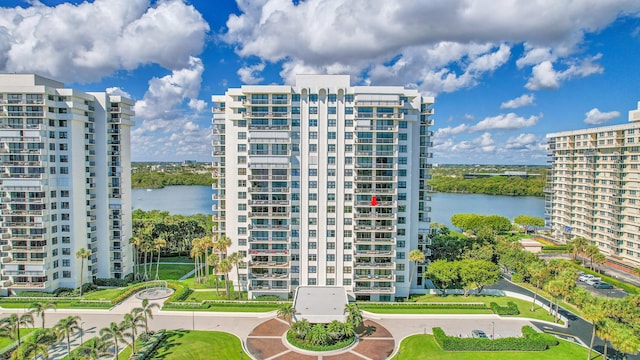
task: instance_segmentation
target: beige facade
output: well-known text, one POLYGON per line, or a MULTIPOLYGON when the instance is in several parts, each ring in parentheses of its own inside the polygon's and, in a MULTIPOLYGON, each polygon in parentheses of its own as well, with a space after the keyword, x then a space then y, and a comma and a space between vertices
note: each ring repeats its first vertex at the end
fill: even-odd
POLYGON ((609 126, 548 134, 548 152, 550 168, 547 179, 545 215, 555 237, 567 241, 575 237, 583 237, 596 244, 610 260, 632 268, 640 266, 640 102, 637 110, 629 111, 629 124, 609 126))

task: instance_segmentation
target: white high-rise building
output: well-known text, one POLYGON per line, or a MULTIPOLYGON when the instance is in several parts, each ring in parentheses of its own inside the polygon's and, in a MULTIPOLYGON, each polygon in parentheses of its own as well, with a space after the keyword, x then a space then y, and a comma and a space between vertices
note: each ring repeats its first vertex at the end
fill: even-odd
POLYGON ((547 178, 545 214, 555 237, 567 241, 576 237, 583 237, 597 245, 613 265, 631 270, 640 266, 640 109, 640 101, 637 110, 629 111, 629 124, 616 125, 548 134, 548 151, 550 167, 547 178))
POLYGON ((130 132, 133 102, 127 98, 100 93, 87 93, 64 87, 62 83, 33 74, 0 74, 0 207, 1 215, 0 238, 0 294, 11 291, 51 291, 61 287, 74 288, 95 278, 120 278, 132 272, 133 260, 129 240, 131 233, 130 132), (76 252, 82 248, 89 249, 92 255, 84 261, 85 269, 81 271, 81 259, 76 258, 76 252))
MULTIPOLYGON (((295 86, 284 85, 248 86, 229 89, 224 95, 213 96, 214 172, 218 179, 214 188, 216 235, 229 237, 233 244, 230 251, 242 254, 246 260, 240 267, 240 288, 248 290, 251 297, 266 295, 289 296, 298 285, 344 286, 359 299, 390 301, 399 296, 406 296, 410 287, 423 288, 421 275, 427 262, 420 263, 410 285, 411 272, 415 270, 408 259, 410 250, 421 249, 429 256, 429 198, 427 186, 430 153, 433 98, 421 96, 417 90, 394 86, 351 86, 349 75, 297 75, 295 86)), ((239 283, 232 272, 234 283, 239 283)))

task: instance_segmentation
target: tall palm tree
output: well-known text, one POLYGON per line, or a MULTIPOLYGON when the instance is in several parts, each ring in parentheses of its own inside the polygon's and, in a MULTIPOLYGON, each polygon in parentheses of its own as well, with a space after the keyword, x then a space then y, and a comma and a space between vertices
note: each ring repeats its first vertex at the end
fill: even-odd
POLYGON ((535 304, 539 289, 541 288, 541 284, 548 278, 549 272, 547 268, 545 263, 540 261, 532 262, 527 268, 528 273, 529 271, 530 277, 530 281, 535 287, 534 297, 532 302, 531 311, 535 311, 535 304))
POLYGON ((195 259, 194 260, 194 277, 195 277, 194 281, 195 283, 199 283, 200 282, 198 268, 199 270, 199 262, 201 254, 201 249, 199 245, 199 240, 197 239, 193 239, 192 242, 192 247, 190 252, 190 256, 195 259))
POLYGON ((214 250, 218 251, 221 259, 225 257, 227 249, 231 246, 232 242, 231 239, 223 235, 223 236, 220 237, 216 239, 213 245, 214 250))
POLYGON ((155 303, 150 303, 148 299, 144 298, 142 302, 142 307, 136 309, 141 309, 144 319, 145 332, 147 333, 149 332, 148 325, 148 319, 153 319, 153 315, 152 310, 154 309, 158 309, 160 308, 159 304, 155 303))
POLYGON ((280 307, 277 312, 277 316, 281 317, 286 320, 288 321, 289 325, 291 325, 292 319, 296 312, 296 310, 293 306, 292 304, 285 304, 281 306, 280 307))
POLYGON ((138 280, 139 278, 139 250, 143 240, 140 236, 134 236, 128 241, 132 245, 133 253, 134 266, 133 269, 134 279, 138 280))
MULTIPOLYGON (((218 276, 220 262, 220 258, 217 254, 211 253, 206 259, 206 266, 208 267, 210 266, 212 271, 212 275, 213 275, 216 288, 216 295, 219 295, 218 276)), ((209 279, 206 280, 209 281, 209 279)))
POLYGON ((84 345, 80 347, 77 351, 80 356, 84 359, 95 360, 99 360, 104 356, 109 354, 109 349, 110 343, 106 342, 106 341, 99 337, 95 337, 91 341, 84 345))
POLYGON ((589 321, 593 323, 592 330, 592 334, 590 343, 589 347, 589 351, 587 359, 591 359, 591 355, 597 330, 602 324, 605 318, 604 314, 600 305, 599 307, 597 301, 596 304, 591 304, 586 306, 582 309, 584 318, 589 321))
POLYGON ((0 321, 0 336, 4 336, 14 340, 18 340, 18 348, 21 344, 21 338, 20 331, 21 327, 25 327, 29 325, 33 326, 33 317, 31 313, 26 313, 21 315, 17 314, 12 314, 5 318, 0 321))
POLYGON ((33 357, 33 360, 37 360, 39 354, 45 359, 48 358, 49 354, 48 350, 50 345, 45 343, 34 341, 33 342, 29 342, 25 344, 24 351, 23 349, 25 358, 31 356, 33 357))
POLYGON ((417 264, 419 263, 423 263, 425 259, 425 255, 422 251, 418 249, 413 249, 415 250, 411 250, 408 256, 409 261, 413 262, 414 264, 414 268, 412 272, 410 272, 409 291, 408 289, 407 299, 409 299, 413 275, 417 270, 417 264))
POLYGON ((229 256, 229 260, 233 266, 236 270, 236 276, 238 287, 238 300, 241 300, 241 296, 242 296, 240 279, 239 272, 239 265, 243 263, 243 259, 242 255, 238 252, 234 252, 229 256))
POLYGON ((37 315, 36 316, 40 317, 42 321, 42 326, 41 326, 44 330, 45 326, 45 313, 47 309, 55 309, 56 307, 56 303, 50 302, 35 302, 30 305, 30 312, 31 312, 37 315))
POLYGON ((91 255, 91 251, 87 249, 83 248, 80 248, 76 253, 76 258, 77 258, 81 259, 80 280, 80 296, 82 297, 83 293, 84 275, 84 267, 85 259, 89 259, 91 255))
POLYGON ((130 334, 129 332, 128 335, 131 339, 132 353, 135 354, 136 352, 135 343, 137 336, 138 331, 138 327, 144 326, 145 322, 145 317, 141 308, 134 308, 131 312, 124 315, 124 318, 120 325, 121 328, 130 330, 130 334))
POLYGON ((229 279, 227 278, 229 278, 228 274, 232 269, 232 265, 229 259, 224 259, 220 262, 219 267, 219 271, 225 274, 225 285, 228 299, 230 299, 229 279))
POLYGON ((58 321, 54 328, 62 337, 66 338, 67 344, 67 356, 70 357, 70 336, 77 331, 80 331, 81 329, 79 325, 80 317, 78 316, 69 316, 58 321))
POLYGON ((158 272, 159 272, 160 253, 162 248, 166 247, 167 243, 166 239, 160 238, 159 238, 154 241, 154 247, 156 251, 157 249, 157 258, 156 271, 155 280, 159 280, 158 272))
POLYGON ((577 237, 568 242, 568 248, 571 252, 573 255, 573 259, 576 260, 579 253, 583 251, 589 245, 589 241, 586 238, 582 237, 577 237))
POLYGON ((114 344, 115 350, 114 356, 114 360, 118 360, 119 348, 119 341, 124 341, 123 335, 124 329, 118 324, 112 321, 109 326, 100 330, 100 335, 104 341, 114 344))
POLYGON ((593 269, 593 264, 594 258, 600 251, 598 246, 594 244, 589 244, 584 249, 587 256, 590 260, 590 264, 589 267, 592 271, 593 269))

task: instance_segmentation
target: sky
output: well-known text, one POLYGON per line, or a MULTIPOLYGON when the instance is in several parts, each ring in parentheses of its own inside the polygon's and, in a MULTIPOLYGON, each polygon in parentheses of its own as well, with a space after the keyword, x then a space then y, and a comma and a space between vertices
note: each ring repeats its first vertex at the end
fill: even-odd
POLYGON ((400 85, 417 89, 424 95, 435 96, 433 163, 442 164, 545 164, 546 133, 627 123, 629 110, 637 109, 640 98, 640 0, 425 0, 403 1, 373 0, 103 0, 84 1, 34 0, 0 0, 0 72, 35 73, 64 82, 66 86, 85 91, 106 91, 135 99, 136 124, 132 130, 132 161, 211 161, 211 95, 223 94, 227 88, 250 84, 294 84, 295 73, 350 74, 352 85, 400 85))

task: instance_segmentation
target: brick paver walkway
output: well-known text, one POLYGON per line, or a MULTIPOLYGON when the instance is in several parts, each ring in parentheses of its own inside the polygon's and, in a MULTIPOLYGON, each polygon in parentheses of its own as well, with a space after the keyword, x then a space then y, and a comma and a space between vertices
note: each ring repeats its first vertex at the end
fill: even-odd
POLYGON ((324 354, 312 355, 291 347, 284 342, 284 337, 289 327, 288 323, 278 318, 273 318, 262 323, 255 327, 248 337, 246 343, 247 349, 254 358, 262 360, 365 360, 382 360, 388 358, 393 351, 396 343, 389 331, 378 323, 368 320, 364 322, 365 331, 359 335, 359 340, 356 346, 347 349, 328 352, 324 354))

